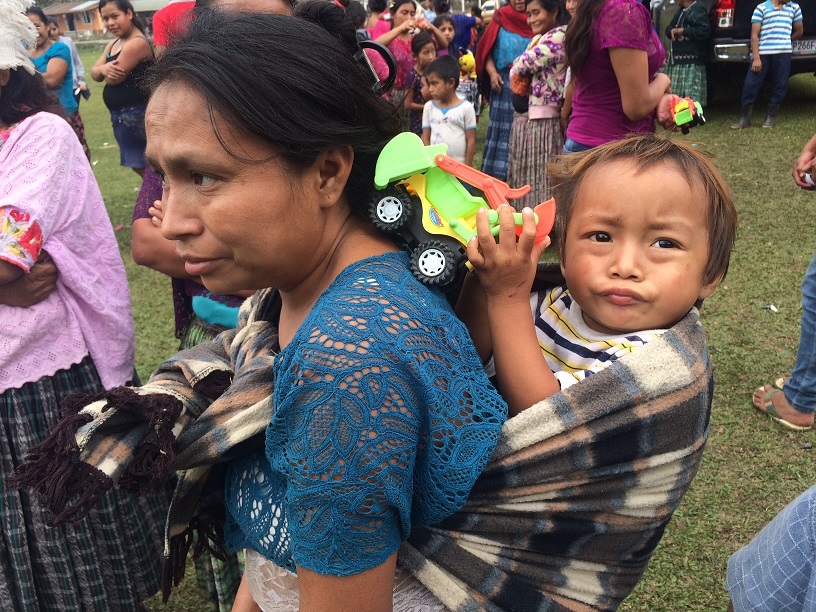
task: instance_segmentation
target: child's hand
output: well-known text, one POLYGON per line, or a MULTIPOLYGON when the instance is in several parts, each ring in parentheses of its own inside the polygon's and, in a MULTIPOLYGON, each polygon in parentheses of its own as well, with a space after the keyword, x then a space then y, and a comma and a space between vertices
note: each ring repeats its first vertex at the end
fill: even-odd
POLYGON ((161 200, 155 200, 153 206, 148 209, 148 211, 151 216, 151 221, 154 226, 158 228, 161 228, 164 213, 161 200))
POLYGON ((477 237, 472 238, 467 247, 468 258, 476 271, 479 281, 487 296, 488 300, 497 299, 512 301, 528 301, 538 259, 550 242, 548 238, 537 245, 535 244, 536 228, 533 211, 526 207, 521 214, 523 223, 521 236, 516 240, 516 227, 513 215, 514 211, 509 205, 503 205, 498 208, 499 224, 498 244, 491 233, 486 209, 479 210, 477 214, 477 237))

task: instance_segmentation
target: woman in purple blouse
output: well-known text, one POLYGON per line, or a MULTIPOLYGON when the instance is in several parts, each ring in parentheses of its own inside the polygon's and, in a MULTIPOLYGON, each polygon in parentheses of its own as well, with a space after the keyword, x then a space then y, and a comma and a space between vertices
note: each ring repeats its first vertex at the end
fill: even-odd
POLYGON ((657 72, 666 59, 665 51, 652 25, 648 11, 638 0, 584 0, 566 32, 565 45, 571 71, 574 90, 571 113, 566 133, 565 154, 587 149, 625 137, 629 133, 650 133, 655 131, 655 119, 667 128, 672 124, 669 110, 670 80, 665 74, 657 72))

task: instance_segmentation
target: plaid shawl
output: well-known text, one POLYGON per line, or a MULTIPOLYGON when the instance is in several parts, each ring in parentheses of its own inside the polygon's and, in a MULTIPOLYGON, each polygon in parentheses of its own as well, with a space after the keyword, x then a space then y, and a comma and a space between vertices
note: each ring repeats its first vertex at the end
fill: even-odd
MULTIPOLYGON (((670 518, 696 474, 707 435, 713 382, 704 333, 695 308, 677 325, 636 352, 507 421, 494 456, 476 484, 465 507, 438 526, 415 528, 400 550, 400 559, 450 610, 614 610, 640 580, 670 518)), ((59 522, 79 516, 114 483, 134 491, 156 487, 172 470, 183 469, 167 523, 165 598, 183 576, 184 560, 194 530, 217 542, 219 514, 200 509, 213 480, 213 466, 223 463, 261 436, 273 413, 270 347, 276 345, 276 329, 267 321, 274 291, 258 292, 243 308, 238 329, 220 335, 215 342, 186 351, 162 365, 147 385, 137 390, 121 389, 73 401, 63 422, 43 443, 33 448, 16 475, 17 484, 34 488, 59 522)))

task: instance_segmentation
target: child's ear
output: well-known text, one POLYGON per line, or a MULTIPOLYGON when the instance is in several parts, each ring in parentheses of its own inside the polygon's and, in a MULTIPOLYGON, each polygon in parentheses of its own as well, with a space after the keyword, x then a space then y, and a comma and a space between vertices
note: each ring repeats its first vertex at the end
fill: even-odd
POLYGON ((709 297, 715 291, 722 279, 722 276, 718 276, 717 278, 707 284, 703 285, 698 296, 697 304, 703 300, 709 297))

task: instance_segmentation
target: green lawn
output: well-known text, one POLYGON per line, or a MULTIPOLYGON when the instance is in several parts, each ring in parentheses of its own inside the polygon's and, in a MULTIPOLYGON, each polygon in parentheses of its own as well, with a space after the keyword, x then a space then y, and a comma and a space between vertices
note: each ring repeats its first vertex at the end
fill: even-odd
MULTIPOLYGON (((816 195, 796 188, 790 176, 793 160, 816 129, 812 116, 816 81, 810 74, 793 77, 789 93, 773 131, 756 127, 740 131, 728 129, 738 116, 737 97, 707 109, 708 124, 680 137, 711 153, 734 192, 740 214, 740 231, 727 280, 705 304, 703 315, 714 363, 716 386, 709 441, 700 472, 669 527, 640 586, 621 608, 628 611, 724 610, 728 600, 723 581, 726 559, 787 503, 814 483, 813 433, 790 434, 751 409, 750 394, 754 387, 790 370, 798 341, 801 279, 816 246, 816 195), (779 312, 762 308, 773 303, 779 312)), ((134 265, 130 257, 130 216, 140 180, 134 172, 118 167, 118 153, 98 83, 92 83, 92 100, 82 103, 81 110, 96 165, 94 169, 114 226, 123 225, 117 234, 129 276, 137 335, 137 358, 139 374, 145 378, 154 366, 174 352, 170 282, 159 274, 134 265)), ((166 607, 151 600, 153 610, 204 610, 195 592, 194 581, 188 578, 166 607)), ((82 48, 82 57, 88 69, 101 49, 82 48)), ((487 118, 485 114, 479 128, 477 149, 481 149, 487 118)), ((761 124, 763 105, 758 103, 756 125, 761 124)))

